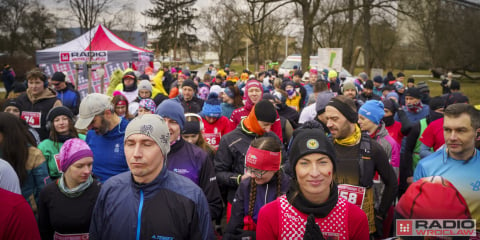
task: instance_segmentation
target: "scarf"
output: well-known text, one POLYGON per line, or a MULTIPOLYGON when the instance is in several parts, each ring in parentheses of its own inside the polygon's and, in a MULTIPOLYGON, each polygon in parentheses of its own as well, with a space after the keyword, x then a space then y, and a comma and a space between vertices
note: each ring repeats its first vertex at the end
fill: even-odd
POLYGON ((337 144, 345 146, 351 146, 355 145, 360 141, 361 137, 361 131, 358 125, 355 125, 355 132, 351 135, 343 139, 334 139, 334 142, 337 144))
POLYGON ((264 135, 265 133, 265 132, 260 126, 258 123, 257 117, 256 117, 254 109, 253 109, 246 118, 241 121, 242 126, 242 130, 249 132, 252 132, 260 136, 264 135))
POLYGON ((414 113, 418 113, 423 109, 423 105, 421 101, 417 102, 419 103, 413 104, 407 104, 406 106, 408 110, 409 111, 414 113))
POLYGON ((93 179, 92 175, 89 176, 86 182, 82 183, 76 187, 72 189, 70 189, 66 186, 64 178, 64 177, 63 173, 59 180, 57 180, 57 184, 59 188, 60 191, 66 196, 70 198, 75 198, 79 196, 93 183, 93 179))
MULTIPOLYGON (((75 138, 75 137, 68 135, 58 135, 57 140, 58 142, 63 143, 68 140, 74 138, 75 138)), ((49 139, 53 141, 55 140, 50 137, 49 138, 49 139)))
POLYGON ((385 117, 382 119, 385 124, 385 126, 389 126, 393 125, 395 121, 394 119, 394 115, 390 115, 392 116, 385 117))
POLYGON ((291 99, 295 97, 297 95, 295 93, 297 92, 293 89, 289 90, 287 90, 288 98, 291 99))

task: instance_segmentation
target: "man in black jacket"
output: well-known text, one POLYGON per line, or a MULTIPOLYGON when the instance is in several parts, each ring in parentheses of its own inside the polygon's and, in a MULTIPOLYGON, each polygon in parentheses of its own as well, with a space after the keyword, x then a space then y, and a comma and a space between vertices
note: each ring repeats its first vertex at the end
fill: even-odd
POLYGON ((358 117, 354 101, 350 98, 340 95, 330 100, 325 109, 327 126, 330 131, 337 156, 337 165, 336 182, 339 183, 339 195, 355 202, 357 206, 361 207, 368 217, 370 234, 377 232, 378 236, 382 236, 382 228, 383 220, 392 204, 398 190, 397 178, 385 152, 377 142, 371 139, 367 133, 362 133, 357 123, 358 117), (378 209, 374 209, 373 187, 373 179, 377 171, 385 185, 380 204, 378 209))

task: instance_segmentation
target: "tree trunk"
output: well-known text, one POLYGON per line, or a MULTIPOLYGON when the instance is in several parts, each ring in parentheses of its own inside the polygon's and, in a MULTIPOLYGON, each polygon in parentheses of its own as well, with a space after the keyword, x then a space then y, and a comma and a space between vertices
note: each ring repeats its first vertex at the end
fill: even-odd
POLYGON ((353 74, 354 72, 355 67, 356 63, 356 59, 354 57, 353 59, 354 49, 354 39, 355 35, 354 26, 354 10, 353 10, 355 2, 354 0, 349 0, 349 8, 350 8, 348 12, 348 23, 347 23, 349 31, 350 31, 347 43, 345 54, 345 61, 344 61, 348 67, 348 71, 353 74))
POLYGON ((364 0, 364 4, 363 8, 364 14, 363 12, 364 18, 363 17, 364 42, 365 46, 364 47, 364 70, 367 74, 370 72, 371 66, 371 43, 370 28, 370 24, 369 24, 371 17, 371 12, 370 14, 372 0, 364 0))
POLYGON ((303 44, 301 56, 302 61, 301 68, 302 72, 307 70, 309 65, 310 65, 310 55, 312 51, 313 33, 314 26, 313 28, 314 15, 310 14, 310 5, 306 5, 302 7, 303 17, 303 25, 304 29, 303 40, 303 44))

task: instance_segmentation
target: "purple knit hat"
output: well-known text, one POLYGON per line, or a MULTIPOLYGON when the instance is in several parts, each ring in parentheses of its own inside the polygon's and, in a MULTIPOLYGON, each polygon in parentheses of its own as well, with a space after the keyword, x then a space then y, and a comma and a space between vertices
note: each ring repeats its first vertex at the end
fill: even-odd
POLYGON ((66 141, 61 148, 58 155, 60 162, 60 170, 65 173, 69 167, 74 163, 79 160, 86 157, 93 157, 93 153, 85 141, 78 138, 73 138, 66 141))

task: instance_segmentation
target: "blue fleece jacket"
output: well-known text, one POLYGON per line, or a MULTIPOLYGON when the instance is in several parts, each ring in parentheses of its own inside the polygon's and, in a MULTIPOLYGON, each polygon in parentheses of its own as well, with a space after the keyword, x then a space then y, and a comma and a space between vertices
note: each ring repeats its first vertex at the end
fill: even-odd
POLYGON ((120 124, 104 135, 97 135, 94 130, 89 130, 86 137, 86 142, 92 150, 94 156, 93 171, 94 175, 103 183, 110 177, 129 170, 124 153, 124 140, 125 130, 128 124, 128 120, 121 118, 120 124))

